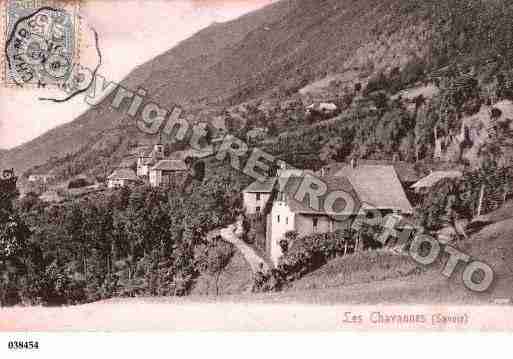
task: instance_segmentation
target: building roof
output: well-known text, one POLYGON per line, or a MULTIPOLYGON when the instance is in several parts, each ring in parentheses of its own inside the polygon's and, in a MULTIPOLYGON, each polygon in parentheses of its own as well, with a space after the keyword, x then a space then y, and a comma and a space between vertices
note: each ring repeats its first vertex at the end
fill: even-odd
POLYGON ((334 175, 348 178, 362 202, 375 208, 380 209, 400 210, 401 212, 409 214, 413 213, 413 209, 405 193, 395 170, 393 166, 377 165, 358 165, 355 169, 350 166, 345 166, 334 175))
POLYGON ((160 161, 156 163, 156 165, 151 168, 151 170, 170 171, 187 171, 188 169, 187 165, 186 164, 183 160, 160 160, 160 161))
POLYGON ((267 130, 262 128, 255 128, 247 132, 246 137, 249 138, 253 138, 262 137, 266 135, 267 134, 267 130))
POLYGON ((413 185, 411 187, 415 189, 426 188, 430 188, 436 184, 443 179, 450 178, 458 178, 462 176, 462 172, 458 171, 434 171, 427 176, 421 179, 413 185))
POLYGON ((121 168, 130 168, 136 165, 137 164, 137 160, 135 158, 131 157, 127 157, 123 158, 119 166, 121 168))
POLYGON ((279 178, 280 177, 301 177, 306 175, 310 175, 315 176, 315 172, 311 170, 297 169, 287 168, 289 169, 279 169, 277 170, 279 178))
POLYGON ((153 150, 154 149, 150 146, 140 146, 130 151, 131 154, 136 155, 139 157, 150 157, 153 150))
POLYGON ((343 177, 327 177, 319 178, 322 182, 326 184, 327 188, 326 194, 318 198, 318 208, 313 208, 314 202, 311 203, 308 195, 300 201, 296 195, 302 183, 307 177, 291 177, 287 178, 278 178, 278 189, 287 196, 285 199, 291 211, 295 213, 319 215, 354 215, 358 213, 360 209, 360 200, 356 192, 348 179, 343 177), (349 203, 349 201, 344 201, 342 196, 338 196, 336 201, 329 208, 325 208, 326 200, 330 194, 335 192, 344 192, 349 195, 353 203, 349 203))
POLYGON ((262 182, 257 180, 252 183, 243 190, 244 193, 271 193, 277 180, 277 178, 267 178, 266 180, 262 182))
MULTIPOLYGON (((358 160, 358 165, 361 166, 367 165, 382 166, 393 166, 399 179, 403 183, 414 182, 418 181, 422 177, 416 172, 414 164, 402 161, 384 160, 358 160)), ((327 171, 326 175, 334 175, 338 172, 346 167, 350 167, 350 164, 341 162, 331 163, 323 168, 327 171)))
POLYGON ((141 145, 131 149, 129 152, 130 155, 137 156, 143 156, 149 154, 151 151, 151 146, 147 145, 141 145))
POLYGON ((45 192, 39 197, 42 201, 47 202, 59 202, 63 200, 64 198, 57 193, 57 191, 53 190, 49 190, 45 192))
POLYGON ((139 179, 133 170, 128 168, 119 168, 114 171, 108 178, 108 180, 128 180, 135 181, 139 179))
POLYGON ((30 174, 30 176, 41 177, 52 177, 53 175, 45 173, 32 173, 34 174, 30 174))
POLYGON ((175 151, 170 154, 168 159, 177 160, 184 160, 187 158, 200 158, 200 159, 211 156, 214 152, 213 146, 208 146, 204 148, 199 150, 193 148, 181 151, 175 151))

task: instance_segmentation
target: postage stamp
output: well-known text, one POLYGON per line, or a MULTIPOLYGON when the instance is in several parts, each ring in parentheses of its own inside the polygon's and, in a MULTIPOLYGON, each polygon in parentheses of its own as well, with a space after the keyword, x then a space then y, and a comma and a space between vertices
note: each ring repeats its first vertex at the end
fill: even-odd
POLYGON ((73 64, 77 62, 79 55, 79 36, 80 32, 79 1, 18 0, 6 0, 2 9, 4 27, 2 32, 3 56, 2 81, 5 86, 36 86, 40 87, 53 86, 61 86, 72 74, 73 64))

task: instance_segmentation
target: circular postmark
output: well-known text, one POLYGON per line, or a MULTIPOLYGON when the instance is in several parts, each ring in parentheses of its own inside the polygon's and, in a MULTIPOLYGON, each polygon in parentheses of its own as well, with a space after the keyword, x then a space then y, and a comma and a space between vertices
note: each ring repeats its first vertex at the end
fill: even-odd
POLYGON ((63 9, 48 7, 42 7, 24 16, 19 17, 12 25, 6 44, 7 74, 17 85, 34 84, 41 86, 52 85, 61 86, 69 79, 73 72, 73 62, 75 51, 75 28, 73 16, 63 9))

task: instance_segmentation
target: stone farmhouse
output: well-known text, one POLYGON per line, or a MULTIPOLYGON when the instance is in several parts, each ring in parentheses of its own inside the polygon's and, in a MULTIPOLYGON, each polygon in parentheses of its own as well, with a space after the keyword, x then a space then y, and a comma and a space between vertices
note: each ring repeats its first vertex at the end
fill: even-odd
POLYGON ((272 193, 274 189, 277 178, 267 178, 264 182, 256 181, 251 184, 243 190, 243 201, 245 208, 245 212, 250 215, 263 214, 265 209, 269 202, 272 193))
POLYGON ((301 202, 295 195, 305 177, 278 178, 273 196, 271 209, 266 219, 266 249, 272 261, 276 265, 283 254, 279 241, 290 231, 296 231, 300 236, 304 236, 316 233, 325 233, 348 229, 353 221, 359 214, 353 205, 357 204, 357 196, 351 184, 345 177, 331 177, 322 179, 327 186, 326 195, 319 198, 318 210, 314 209, 306 195, 301 202), (326 203, 329 194, 338 191, 350 194, 351 200, 356 200, 352 203, 338 200, 332 205, 326 203))
POLYGON ((188 167, 183 160, 159 160, 149 171, 149 182, 151 186, 156 187, 168 185, 184 179, 188 172, 188 167))
POLYGON ((32 174, 28 177, 28 181, 30 182, 34 182, 45 183, 45 184, 54 179, 54 176, 50 174, 32 174))
POLYGON ((132 169, 128 168, 119 168, 114 171, 107 179, 107 187, 112 189, 113 188, 125 187, 131 184, 135 184, 139 179, 136 174, 132 169))
POLYGON ((159 161, 164 159, 164 144, 159 143, 154 145, 153 149, 149 148, 145 148, 140 151, 138 156, 137 163, 137 177, 148 177, 151 167, 159 161))
POLYGON ((257 181, 248 186, 243 192, 243 198, 246 214, 251 216, 258 215, 266 220, 266 249, 271 260, 276 265, 282 254, 279 243, 288 231, 296 231, 301 237, 315 233, 325 233, 347 229, 358 216, 365 216, 368 209, 379 210, 382 215, 395 214, 402 216, 409 216, 414 213, 412 206, 407 197, 395 168, 391 165, 364 165, 358 166, 355 161, 352 164, 340 166, 329 176, 316 176, 327 185, 326 195, 319 198, 319 205, 317 210, 310 207, 308 195, 300 202, 295 196, 305 176, 313 176, 310 171, 305 170, 283 171, 278 171, 277 176, 273 178, 269 178, 262 182, 257 181), (351 196, 347 201, 341 197, 335 202, 325 207, 327 195, 335 192, 342 192, 351 196))
POLYGON ((134 171, 131 166, 122 165, 111 174, 108 178, 108 188, 116 188, 126 186, 141 181, 149 183, 153 187, 163 186, 172 183, 175 179, 179 179, 186 175, 189 169, 183 157, 200 158, 205 157, 204 153, 200 151, 181 151, 179 156, 174 156, 172 158, 166 158, 164 151, 164 144, 158 143, 152 147, 148 146, 143 146, 136 149, 136 154, 137 158, 134 171))

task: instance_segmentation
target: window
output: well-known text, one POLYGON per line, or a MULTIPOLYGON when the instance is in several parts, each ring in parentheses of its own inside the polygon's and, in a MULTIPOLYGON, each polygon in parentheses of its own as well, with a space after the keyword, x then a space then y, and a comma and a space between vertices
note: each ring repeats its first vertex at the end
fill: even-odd
POLYGON ((261 195, 262 194, 258 193, 256 195, 256 201, 260 201, 261 199, 261 195))
POLYGON ((261 212, 261 207, 259 206, 256 207, 256 211, 257 213, 261 212))
POLYGON ((286 217, 285 221, 288 226, 288 217, 286 217))
POLYGON ((280 215, 277 215, 277 223, 280 223, 280 215))
POLYGON ((318 225, 318 218, 316 217, 314 217, 312 221, 313 221, 313 226, 314 230, 316 230, 318 225))

